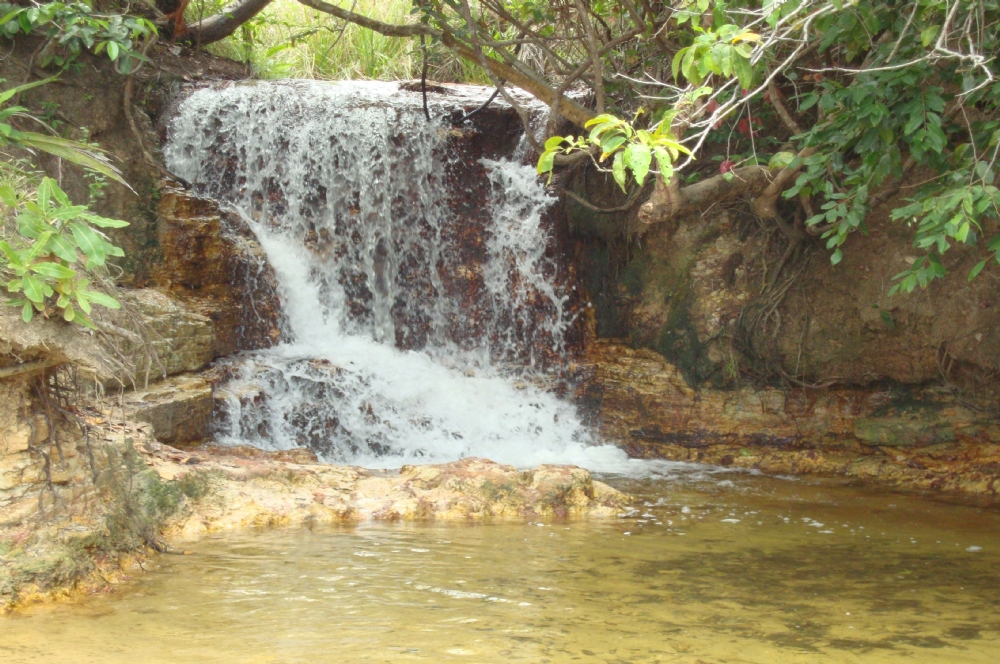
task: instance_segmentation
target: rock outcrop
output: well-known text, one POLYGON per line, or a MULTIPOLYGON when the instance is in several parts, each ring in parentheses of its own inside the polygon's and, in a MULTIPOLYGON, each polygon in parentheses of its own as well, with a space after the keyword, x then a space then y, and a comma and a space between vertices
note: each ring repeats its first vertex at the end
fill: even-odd
POLYGON ((353 467, 262 458, 259 452, 246 459, 238 451, 215 447, 210 455, 200 451, 185 452, 153 443, 150 458, 158 475, 166 482, 201 481, 206 491, 197 501, 186 501, 165 532, 183 537, 194 537, 215 531, 253 526, 381 520, 566 518, 575 516, 604 517, 617 515, 630 500, 626 495, 592 478, 588 471, 570 466, 541 466, 525 471, 483 459, 469 458, 448 464, 424 466, 405 466, 397 473, 385 473, 353 467))
POLYGON ((583 399, 594 411, 601 433, 637 457, 682 460, 758 469, 771 473, 815 473, 866 478, 897 486, 987 494, 1000 494, 1000 420, 992 403, 957 397, 953 392, 935 387, 907 388, 896 386, 828 390, 743 387, 739 389, 691 388, 681 371, 657 353, 607 342, 596 342, 589 350, 583 399))

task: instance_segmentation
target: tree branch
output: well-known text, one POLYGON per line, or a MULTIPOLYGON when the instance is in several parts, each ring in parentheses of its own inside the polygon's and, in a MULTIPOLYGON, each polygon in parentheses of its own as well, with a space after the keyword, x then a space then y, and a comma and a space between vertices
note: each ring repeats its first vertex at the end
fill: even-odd
POLYGON ((182 38, 183 42, 204 45, 219 41, 229 36, 245 23, 256 15, 270 4, 273 0, 244 0, 225 7, 220 13, 187 26, 187 30, 182 38))
MULTIPOLYGON (((652 194, 639 210, 638 218, 644 229, 654 224, 666 222, 704 207, 715 202, 747 194, 755 195, 767 187, 771 180, 771 175, 767 168, 760 166, 745 166, 731 171, 733 176, 730 180, 721 174, 683 188, 678 187, 664 186, 659 178, 652 194)), ((678 180, 676 176, 671 184, 675 184, 678 180)))
MULTIPOLYGON (((485 64, 473 48, 457 39, 451 32, 439 30, 428 25, 420 23, 403 25, 384 23, 344 9, 320 0, 297 0, 302 4, 321 12, 337 17, 386 36, 395 37, 409 37, 418 36, 422 34, 440 39, 442 44, 460 56, 472 62, 483 65, 496 77, 522 89, 550 106, 557 93, 545 83, 497 60, 485 58, 485 64)), ((581 126, 596 115, 592 112, 569 98, 561 97, 559 104, 560 113, 569 120, 581 126)), ((246 0, 252 2, 262 0, 246 0)))

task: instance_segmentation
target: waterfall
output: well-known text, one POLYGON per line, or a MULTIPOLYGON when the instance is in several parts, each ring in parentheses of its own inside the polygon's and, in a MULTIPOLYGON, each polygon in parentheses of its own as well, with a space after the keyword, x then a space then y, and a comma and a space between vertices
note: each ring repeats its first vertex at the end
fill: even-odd
MULTIPOLYGON (((419 96, 387 83, 282 82, 235 85, 197 91, 183 101, 171 125, 165 155, 170 169, 243 217, 258 238, 277 277, 287 326, 279 346, 230 359, 230 381, 221 388, 227 403, 217 436, 220 442, 281 449, 307 445, 327 461, 379 467, 480 456, 523 467, 543 463, 572 463, 595 469, 615 470, 626 464, 625 454, 613 446, 597 444, 572 405, 539 386, 548 368, 566 353, 566 338, 576 323, 571 286, 552 255, 552 240, 543 221, 552 201, 530 167, 506 158, 465 160, 449 147, 458 130, 424 119, 419 96), (471 181, 481 183, 485 208, 476 203, 471 181)), ((453 102, 431 105, 438 118, 455 107, 453 102)))

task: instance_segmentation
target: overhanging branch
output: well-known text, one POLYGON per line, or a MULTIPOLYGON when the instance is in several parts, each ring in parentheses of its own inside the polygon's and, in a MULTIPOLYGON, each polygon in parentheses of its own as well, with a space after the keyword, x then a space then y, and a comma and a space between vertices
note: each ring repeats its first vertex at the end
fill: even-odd
POLYGON ((270 4, 273 0, 244 0, 228 6, 219 13, 193 24, 188 25, 185 33, 182 38, 185 42, 194 44, 205 45, 219 41, 229 36, 245 23, 256 15, 270 4))

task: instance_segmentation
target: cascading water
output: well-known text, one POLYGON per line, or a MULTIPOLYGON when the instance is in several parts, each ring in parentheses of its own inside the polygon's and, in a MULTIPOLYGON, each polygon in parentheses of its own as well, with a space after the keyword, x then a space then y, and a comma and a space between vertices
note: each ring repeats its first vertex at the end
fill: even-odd
POLYGON ((509 160, 464 164, 448 154, 448 129, 423 117, 419 95, 400 91, 395 84, 298 82, 240 85, 197 91, 180 105, 165 152, 170 169, 241 214, 257 236, 278 278, 287 325, 284 344, 240 357, 227 386, 228 412, 219 429, 220 441, 279 449, 308 445, 326 460, 378 467, 480 456, 520 466, 551 462, 573 463, 597 470, 622 470, 628 463, 620 449, 596 444, 571 405, 537 387, 513 366, 532 367, 564 352, 564 339, 574 320, 569 294, 557 279, 558 266, 545 255, 550 241, 541 220, 551 201, 530 168, 509 160), (468 223, 449 207, 448 168, 480 168, 488 179, 490 222, 484 237, 471 237, 468 223))

